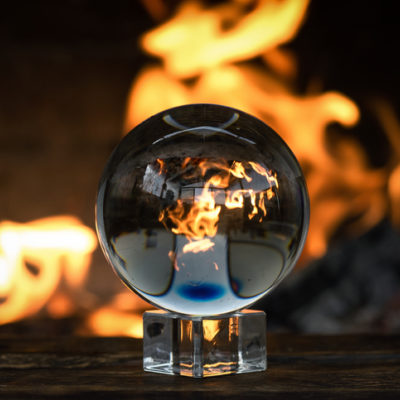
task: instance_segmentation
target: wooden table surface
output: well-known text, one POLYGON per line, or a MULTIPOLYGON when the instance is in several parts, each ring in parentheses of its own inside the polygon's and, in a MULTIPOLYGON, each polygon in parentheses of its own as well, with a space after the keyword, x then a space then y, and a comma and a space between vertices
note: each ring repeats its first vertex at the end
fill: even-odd
POLYGON ((32 338, 21 336, 0 336, 0 399, 180 399, 345 399, 400 399, 400 336, 351 335, 347 336, 310 336, 269 334, 268 339, 268 370, 264 372, 200 379, 145 373, 142 369, 142 352, 140 340, 125 338, 93 338, 73 337, 51 338, 32 338))

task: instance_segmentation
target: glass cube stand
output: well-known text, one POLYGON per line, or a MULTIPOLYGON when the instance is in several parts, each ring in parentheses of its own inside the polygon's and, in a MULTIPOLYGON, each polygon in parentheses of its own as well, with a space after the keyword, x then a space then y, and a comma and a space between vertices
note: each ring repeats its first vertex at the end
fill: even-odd
POLYGON ((244 373, 263 371, 267 368, 266 351, 266 317, 264 311, 244 310, 223 316, 209 317, 188 317, 164 311, 155 310, 144 313, 143 320, 143 367, 145 371, 173 375, 179 375, 197 378, 209 377, 221 375, 244 373))

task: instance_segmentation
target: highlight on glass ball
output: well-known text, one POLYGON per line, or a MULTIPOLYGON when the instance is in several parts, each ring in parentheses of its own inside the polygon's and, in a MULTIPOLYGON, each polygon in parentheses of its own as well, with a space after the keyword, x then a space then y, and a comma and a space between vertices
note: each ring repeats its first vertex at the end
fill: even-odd
POLYGON ((179 314, 195 316, 210 316, 229 313, 248 307, 273 289, 291 271, 303 247, 308 226, 309 206, 305 182, 300 168, 293 154, 278 134, 258 119, 238 110, 223 106, 208 104, 191 104, 167 110, 150 118, 132 130, 119 144, 109 159, 100 183, 96 209, 98 234, 103 251, 115 271, 128 287, 156 306, 179 314))

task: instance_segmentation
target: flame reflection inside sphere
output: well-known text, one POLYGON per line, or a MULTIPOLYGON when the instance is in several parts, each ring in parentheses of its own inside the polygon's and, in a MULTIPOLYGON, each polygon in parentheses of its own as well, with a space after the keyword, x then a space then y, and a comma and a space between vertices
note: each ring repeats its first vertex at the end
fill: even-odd
POLYGON ((231 108, 206 104, 197 104, 178 107, 159 113, 138 126, 122 140, 112 155, 105 169, 100 185, 97 204, 97 228, 103 251, 116 272, 127 286, 158 307, 182 314, 207 316, 227 313, 249 306, 276 286, 293 267, 303 246, 308 226, 309 211, 308 198, 302 173, 296 159, 281 138, 265 124, 252 116, 231 108))

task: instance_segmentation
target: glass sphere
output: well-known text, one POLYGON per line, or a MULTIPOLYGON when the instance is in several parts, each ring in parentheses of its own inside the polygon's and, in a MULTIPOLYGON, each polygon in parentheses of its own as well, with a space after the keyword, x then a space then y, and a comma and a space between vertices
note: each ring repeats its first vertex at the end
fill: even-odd
POLYGON ((103 251, 117 274, 127 286, 151 303, 163 309, 186 315, 208 316, 229 313, 249 306, 274 288, 292 269, 304 245, 309 219, 309 202, 304 179, 297 161, 285 142, 269 127, 259 120, 241 111, 223 106, 207 104, 193 104, 170 109, 153 116, 132 130, 115 149, 106 166, 100 183, 97 204, 97 231, 103 251))

